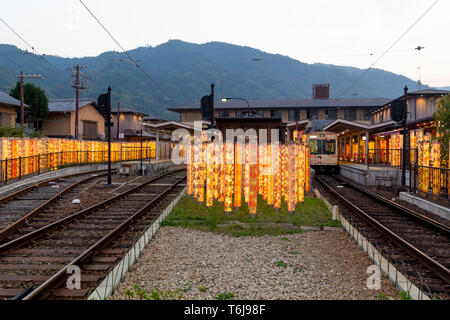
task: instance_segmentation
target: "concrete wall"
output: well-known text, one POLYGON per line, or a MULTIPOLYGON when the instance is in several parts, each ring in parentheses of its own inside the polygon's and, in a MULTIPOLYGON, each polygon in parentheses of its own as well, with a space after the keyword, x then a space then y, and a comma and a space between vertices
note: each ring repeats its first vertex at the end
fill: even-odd
MULTIPOLYGON (((377 181, 377 177, 391 177, 392 186, 397 186, 401 185, 401 170, 394 168, 369 168, 368 171, 364 165, 350 165, 340 164, 340 174, 345 177, 355 182, 365 186, 377 186, 381 183, 377 181)), ((406 181, 408 186, 409 181, 406 181)), ((407 178, 410 176, 407 174, 407 178)))

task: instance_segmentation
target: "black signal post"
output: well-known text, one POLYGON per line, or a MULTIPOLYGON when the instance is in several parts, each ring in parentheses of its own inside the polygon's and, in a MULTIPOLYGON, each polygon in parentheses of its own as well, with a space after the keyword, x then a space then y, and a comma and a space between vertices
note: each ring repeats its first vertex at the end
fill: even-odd
POLYGON ((108 144, 108 161, 107 184, 111 186, 111 128, 111 89, 112 88, 108 87, 108 92, 99 96, 97 100, 97 109, 102 116, 104 117, 108 144))

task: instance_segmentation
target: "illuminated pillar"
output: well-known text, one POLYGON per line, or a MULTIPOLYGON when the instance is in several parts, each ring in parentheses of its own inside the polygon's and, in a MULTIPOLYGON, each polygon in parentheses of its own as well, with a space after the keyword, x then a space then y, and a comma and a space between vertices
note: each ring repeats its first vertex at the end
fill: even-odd
POLYGON ((232 210, 233 187, 233 177, 234 149, 234 143, 225 142, 226 148, 225 155, 226 153, 225 173, 225 177, 224 181, 225 181, 224 204, 224 208, 225 212, 231 212, 232 210))
POLYGON ((258 145, 255 143, 250 143, 249 151, 250 155, 249 160, 250 158, 249 173, 249 201, 248 205, 250 214, 255 216, 257 209, 257 194, 258 164, 257 153, 258 145))
POLYGON ((295 173, 295 155, 294 148, 292 147, 296 146, 292 144, 288 146, 288 150, 287 173, 287 200, 288 212, 290 213, 294 213, 295 211, 295 178, 296 180, 295 173))
POLYGON ((270 205, 274 205, 274 187, 275 171, 275 167, 273 163, 272 162, 272 156, 275 151, 274 148, 277 146, 272 144, 273 145, 268 145, 268 158, 267 170, 268 176, 267 189, 267 204, 270 205))
POLYGON ((249 156, 250 158, 249 151, 249 143, 246 143, 245 146, 245 158, 244 177, 244 197, 245 203, 249 204, 248 203, 249 201, 249 192, 250 172, 250 163, 249 156))
POLYGON ((306 171, 305 164, 305 147, 302 143, 299 146, 299 160, 298 187, 298 202, 300 203, 304 201, 304 197, 305 179, 305 169, 306 171))
POLYGON ((281 149, 281 191, 282 197, 286 202, 287 200, 287 182, 288 184, 287 175, 287 163, 288 157, 287 146, 282 144, 281 149))
POLYGON ((281 173, 282 175, 281 160, 281 150, 280 145, 276 145, 274 146, 278 149, 278 153, 277 151, 278 156, 275 161, 277 161, 276 162, 275 166, 276 170, 274 174, 275 175, 274 188, 274 207, 275 209, 279 209, 281 208, 282 190, 281 173))
POLYGON ((236 143, 238 144, 235 144, 235 158, 234 171, 235 169, 234 176, 234 185, 235 183, 234 192, 234 206, 237 208, 241 206, 242 196, 242 166, 243 168, 242 161, 242 146, 240 143, 236 143))
POLYGON ((306 168, 305 173, 305 191, 310 191, 310 151, 309 147, 306 147, 305 150, 305 164, 306 168))
POLYGON ((213 161, 214 161, 213 155, 214 157, 214 144, 212 143, 207 143, 206 148, 206 153, 207 157, 206 162, 206 206, 208 207, 212 207, 213 205, 214 193, 214 165, 213 161))
POLYGON ((440 192, 440 145, 439 141, 434 140, 432 144, 432 158, 433 168, 438 168, 431 171, 432 177, 432 186, 433 194, 437 197, 439 196, 440 192))

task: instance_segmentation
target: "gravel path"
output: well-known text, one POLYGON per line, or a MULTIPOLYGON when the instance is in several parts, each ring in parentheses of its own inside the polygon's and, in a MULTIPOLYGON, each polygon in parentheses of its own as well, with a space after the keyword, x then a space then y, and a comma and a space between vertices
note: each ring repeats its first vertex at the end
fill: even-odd
POLYGON ((389 299, 399 299, 399 291, 382 275, 381 289, 377 291, 366 289, 366 281, 369 276, 365 271, 372 263, 363 252, 343 231, 308 232, 299 234, 282 236, 244 237, 239 238, 178 227, 162 227, 143 254, 137 264, 133 266, 110 299, 129 299, 124 293, 128 289, 133 290, 135 284, 148 291, 158 288, 165 291, 181 289, 180 293, 187 299, 216 299, 218 293, 226 292, 233 293, 235 299, 375 299, 383 293, 389 299))

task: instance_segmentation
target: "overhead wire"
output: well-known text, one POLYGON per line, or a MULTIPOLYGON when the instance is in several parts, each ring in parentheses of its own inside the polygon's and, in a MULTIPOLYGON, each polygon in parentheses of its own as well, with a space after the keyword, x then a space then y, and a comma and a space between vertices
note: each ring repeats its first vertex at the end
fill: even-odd
POLYGON ((415 22, 398 38, 395 40, 393 44, 386 49, 381 56, 376 59, 371 65, 370 67, 365 70, 364 71, 357 80, 353 82, 348 89, 347 89, 334 101, 336 102, 339 100, 349 92, 367 73, 386 55, 404 36, 423 18, 440 0, 436 0, 415 22))
POLYGON ((175 103, 176 103, 175 99, 171 98, 169 94, 159 85, 157 81, 154 80, 152 76, 144 70, 141 66, 129 53, 119 42, 112 34, 95 15, 87 6, 82 0, 78 0, 90 14, 110 37, 119 47, 127 56, 140 71, 149 78, 152 83, 166 96, 164 97, 175 103))

